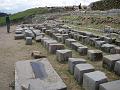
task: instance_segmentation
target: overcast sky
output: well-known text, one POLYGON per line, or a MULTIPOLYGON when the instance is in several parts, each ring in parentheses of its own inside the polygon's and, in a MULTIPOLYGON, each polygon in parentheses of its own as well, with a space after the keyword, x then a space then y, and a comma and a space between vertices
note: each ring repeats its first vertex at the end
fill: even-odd
POLYGON ((79 5, 80 2, 82 5, 88 5, 92 2, 97 1, 99 0, 0 0, 0 10, 1 12, 14 13, 18 12, 31 8, 37 7, 52 6, 62 6, 75 5, 79 5))

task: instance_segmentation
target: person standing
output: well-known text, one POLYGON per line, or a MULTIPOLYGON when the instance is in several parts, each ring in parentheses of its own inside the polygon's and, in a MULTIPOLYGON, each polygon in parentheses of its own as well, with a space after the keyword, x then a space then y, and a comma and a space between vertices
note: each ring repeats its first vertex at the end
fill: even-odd
POLYGON ((10 18, 8 14, 6 17, 6 23, 7 29, 7 33, 10 33, 10 18))

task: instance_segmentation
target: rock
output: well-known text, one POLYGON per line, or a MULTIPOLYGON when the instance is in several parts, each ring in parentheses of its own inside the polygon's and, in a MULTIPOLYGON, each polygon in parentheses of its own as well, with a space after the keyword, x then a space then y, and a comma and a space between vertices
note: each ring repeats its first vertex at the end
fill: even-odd
POLYGON ((19 61, 16 63, 15 72, 15 88, 18 88, 15 90, 67 90, 67 88, 63 81, 62 80, 53 68, 52 66, 46 58, 40 58, 42 59, 31 60, 23 61, 19 61))
POLYGON ((22 30, 17 30, 16 29, 15 34, 22 34, 23 33, 22 30))
POLYGON ((24 39, 24 34, 15 34, 14 38, 16 39, 14 40, 24 39))
POLYGON ((110 55, 107 55, 103 56, 103 67, 105 67, 109 69, 109 70, 113 70, 115 65, 115 62, 120 60, 120 54, 114 54, 110 55))
POLYGON ((71 47, 71 43, 72 43, 77 41, 74 39, 67 39, 66 38, 65 43, 68 47, 71 47))
POLYGON ((88 58, 93 61, 95 61, 102 60, 103 56, 103 55, 102 51, 98 50, 88 50, 88 58))
POLYGON ((86 90, 99 90, 99 85, 108 81, 107 78, 103 72, 99 71, 93 71, 95 72, 85 73, 83 76, 83 88, 86 90))
POLYGON ((72 51, 67 49, 63 49, 65 50, 58 50, 57 49, 56 54, 58 61, 62 62, 63 61, 67 61, 69 60, 67 59, 72 57, 72 51))
POLYGON ((69 58, 68 61, 68 67, 72 75, 73 73, 74 75, 74 68, 76 64, 86 63, 86 60, 81 58, 69 58))
POLYGON ((89 39, 89 43, 91 46, 95 46, 95 42, 100 40, 100 38, 91 38, 89 39))
POLYGON ((34 59, 43 58, 47 57, 45 56, 47 55, 43 55, 40 51, 33 51, 31 55, 34 59))
POLYGON ((118 61, 116 61, 115 64, 114 70, 117 75, 120 75, 120 60, 118 61))
POLYGON ((100 90, 120 90, 120 80, 116 80, 116 81, 107 82, 107 83, 100 84, 99 89, 100 90))
POLYGON ((83 45, 78 42, 74 42, 72 43, 71 44, 71 48, 77 51, 78 49, 78 47, 82 47, 83 45))
POLYGON ((55 51, 58 50, 64 49, 64 45, 59 43, 54 43, 56 44, 49 44, 49 52, 53 54, 57 52, 55 51))
POLYGON ((78 47, 78 50, 76 51, 78 51, 80 55, 87 55, 88 49, 88 47, 84 46, 82 47, 78 47))
POLYGON ((32 45, 32 37, 26 37, 26 45, 32 45))
POLYGON ((81 84, 83 83, 83 77, 84 73, 94 72, 92 71, 94 71, 94 67, 90 64, 77 64, 75 67, 74 72, 74 76, 77 81, 81 84))
POLYGON ((36 36, 35 41, 37 42, 41 42, 41 38, 43 38, 43 36, 39 35, 41 36, 36 36))

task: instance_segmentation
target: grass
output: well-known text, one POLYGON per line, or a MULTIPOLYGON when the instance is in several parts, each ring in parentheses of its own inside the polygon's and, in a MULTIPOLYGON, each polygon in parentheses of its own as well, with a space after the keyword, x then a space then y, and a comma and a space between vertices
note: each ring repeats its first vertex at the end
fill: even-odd
MULTIPOLYGON (((43 14, 48 13, 48 9, 46 8, 32 8, 34 9, 29 9, 25 11, 14 14, 10 15, 10 18, 11 22, 15 22, 22 21, 23 19, 23 22, 26 18, 31 17, 32 17, 37 14, 43 14)), ((4 25, 5 23, 5 17, 0 17, 0 25, 4 25)))

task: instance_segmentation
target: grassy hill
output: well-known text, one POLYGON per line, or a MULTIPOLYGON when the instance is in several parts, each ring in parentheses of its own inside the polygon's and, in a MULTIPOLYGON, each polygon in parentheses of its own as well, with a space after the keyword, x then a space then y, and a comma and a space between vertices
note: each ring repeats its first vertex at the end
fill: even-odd
MULTIPOLYGON (((40 8, 42 7, 38 8, 29 9, 25 11, 21 12, 11 15, 10 14, 10 19, 12 23, 19 22, 19 21, 23 21, 27 18, 32 17, 37 14, 41 14, 48 13, 48 9, 46 8, 40 8)), ((0 25, 5 25, 5 17, 0 17, 0 25)))

